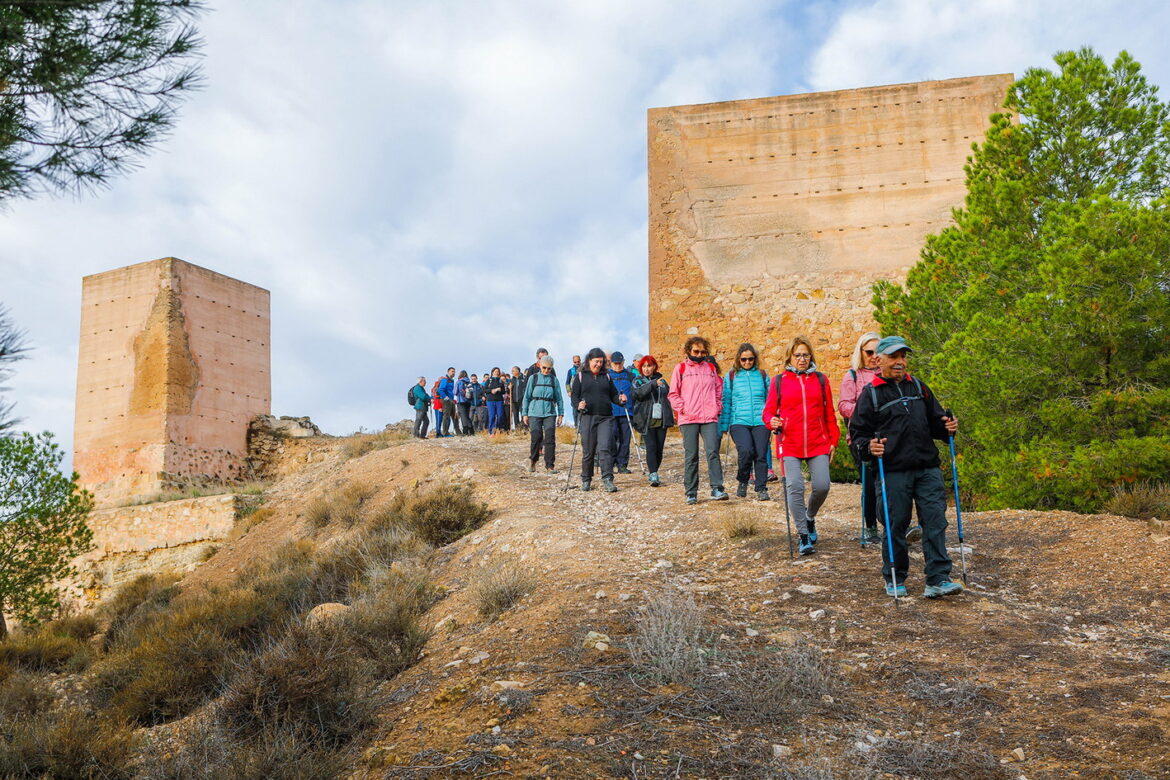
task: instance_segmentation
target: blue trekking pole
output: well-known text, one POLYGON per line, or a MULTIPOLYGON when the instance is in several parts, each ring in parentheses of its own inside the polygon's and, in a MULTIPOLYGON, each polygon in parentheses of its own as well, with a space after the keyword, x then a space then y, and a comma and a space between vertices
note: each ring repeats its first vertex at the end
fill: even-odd
MULTIPOLYGON (((964 584, 968 583, 965 561, 965 551, 963 529, 962 525, 958 474, 954 436, 949 434, 948 439, 952 464, 952 474, 955 499, 956 523, 960 549, 961 563, 961 573, 964 584)), ((954 419, 953 412, 949 409, 944 411, 947 417, 954 419)))
POLYGON ((864 548, 869 544, 866 540, 866 492, 865 488, 866 478, 866 463, 862 459, 861 464, 861 519, 862 525, 860 537, 860 547, 864 548))
MULTIPOLYGON (((884 473, 884 465, 883 456, 877 456, 878 465, 882 496, 886 536, 890 567, 891 580, 893 584, 893 594, 896 607, 898 604, 898 585, 896 577, 896 566, 892 541, 892 533, 884 473)), ((876 438, 880 441, 880 432, 876 432, 876 438)))

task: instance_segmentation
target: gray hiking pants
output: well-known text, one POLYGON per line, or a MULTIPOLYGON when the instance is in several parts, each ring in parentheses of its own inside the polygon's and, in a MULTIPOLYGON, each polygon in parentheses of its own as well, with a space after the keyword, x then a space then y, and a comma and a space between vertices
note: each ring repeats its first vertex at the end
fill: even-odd
POLYGON ((803 459, 787 456, 783 457, 783 466, 789 510, 799 533, 808 534, 808 519, 815 519, 817 513, 827 497, 830 485, 829 470, 829 455, 825 454, 811 458, 803 459), (804 491, 804 482, 801 466, 802 461, 808 463, 812 488, 806 507, 804 491))
POLYGON ((680 425, 684 448, 684 485, 686 496, 697 496, 699 477, 699 458, 698 449, 701 436, 707 463, 709 482, 712 489, 723 489, 723 476, 719 450, 721 438, 718 421, 700 424, 692 423, 680 425))

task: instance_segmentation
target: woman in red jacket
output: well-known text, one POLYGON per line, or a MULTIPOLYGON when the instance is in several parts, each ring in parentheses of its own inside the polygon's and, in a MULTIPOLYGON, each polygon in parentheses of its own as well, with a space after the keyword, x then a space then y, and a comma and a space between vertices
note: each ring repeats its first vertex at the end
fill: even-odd
POLYGON ((442 400, 439 394, 439 387, 440 381, 435 382, 432 392, 432 406, 435 416, 435 438, 439 438, 443 437, 440 428, 443 418, 443 411, 442 400))
POLYGON ((785 369, 773 378, 763 414, 763 423, 780 436, 782 464, 787 500, 800 536, 800 554, 813 554, 817 538, 815 518, 829 491, 829 465, 839 434, 830 385, 824 375, 817 371, 812 346, 806 338, 798 336, 792 342, 785 357, 785 369), (806 507, 801 462, 808 463, 812 490, 806 507))

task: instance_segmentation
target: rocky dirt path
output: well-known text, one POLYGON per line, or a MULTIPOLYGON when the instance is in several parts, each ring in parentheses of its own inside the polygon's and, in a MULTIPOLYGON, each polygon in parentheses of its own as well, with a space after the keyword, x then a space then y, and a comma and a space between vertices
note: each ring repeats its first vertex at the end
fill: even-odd
MULTIPOLYGON (((684 505, 679 442, 669 441, 662 488, 650 488, 639 474, 618 476, 619 493, 563 491, 566 474, 527 473, 526 446, 519 438, 493 443, 481 438, 406 443, 319 471, 334 485, 349 480, 376 481, 388 491, 432 482, 469 480, 498 513, 487 526, 437 553, 435 571, 449 594, 429 616, 439 627, 422 662, 399 678, 384 732, 367 756, 370 776, 666 777, 741 776, 847 776, 844 768, 868 766, 867 745, 922 746, 916 759, 939 769, 921 776, 1005 777, 1170 777, 1166 745, 1170 736, 1170 590, 1165 581, 1170 548, 1164 534, 1127 519, 1056 512, 965 512, 971 587, 957 598, 922 600, 922 555, 912 555, 909 596, 898 607, 882 592, 878 549, 858 546, 857 485, 834 485, 817 522, 821 537, 816 555, 789 560, 782 501, 758 502, 752 498, 684 505), (833 662, 844 681, 846 705, 782 723, 665 718, 656 712, 633 714, 615 706, 615 685, 642 686, 625 648, 642 606, 666 587, 690 591, 707 611, 724 648, 766 653, 799 641, 811 643, 833 662), (537 578, 534 592, 494 622, 480 619, 472 597, 476 578, 510 559, 537 578), (730 513, 757 520, 759 535, 730 540, 719 525, 730 513), (580 646, 589 630, 609 635, 612 646, 603 653, 580 646), (955 758, 979 754, 994 769, 969 769, 955 758), (501 694, 499 683, 519 683, 521 693, 501 694), (817 761, 842 769, 816 775, 817 761)), ((892 776, 911 776, 890 762, 873 764, 892 776)), ((559 444, 559 466, 567 466, 569 446, 559 444)), ((286 492, 286 511, 298 500, 286 492)))

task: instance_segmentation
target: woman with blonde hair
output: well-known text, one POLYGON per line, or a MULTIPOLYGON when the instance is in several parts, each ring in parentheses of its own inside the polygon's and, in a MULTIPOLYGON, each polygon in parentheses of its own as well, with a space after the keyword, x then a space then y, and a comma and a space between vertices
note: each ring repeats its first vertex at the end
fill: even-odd
POLYGON ((782 471, 787 500, 800 536, 800 554, 805 555, 814 553, 817 539, 816 514, 827 497, 829 489, 829 463, 840 434, 828 381, 817 369, 811 341, 802 336, 796 336, 787 350, 784 370, 774 377, 762 417, 764 424, 781 436, 782 471), (812 490, 806 506, 801 463, 808 463, 812 490))
MULTIPOLYGON (((841 382, 838 409, 844 421, 847 430, 858 400, 865 387, 870 385, 879 372, 876 347, 881 335, 871 331, 862 334, 858 339, 851 357, 851 368, 847 370, 841 382)), ((862 503, 861 510, 863 523, 862 544, 879 542, 876 481, 873 473, 874 469, 866 466, 850 448, 851 453, 859 470, 862 487, 862 503)))

